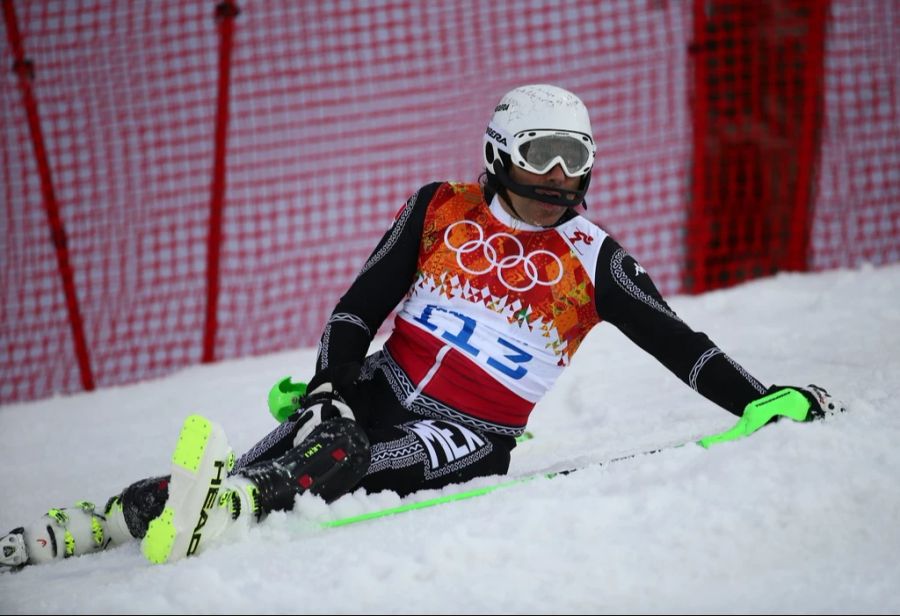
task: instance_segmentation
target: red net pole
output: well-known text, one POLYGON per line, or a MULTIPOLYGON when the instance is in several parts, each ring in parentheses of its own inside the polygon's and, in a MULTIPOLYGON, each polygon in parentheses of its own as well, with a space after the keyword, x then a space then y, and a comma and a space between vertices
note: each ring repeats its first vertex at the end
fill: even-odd
POLYGON ((202 362, 207 363, 215 361, 215 353, 217 322, 222 215, 226 184, 226 161, 229 88, 234 26, 234 19, 240 12, 234 1, 226 0, 216 6, 216 18, 220 28, 219 70, 213 175, 211 189, 210 214, 207 259, 207 297, 202 362))
POLYGON ((785 265, 788 270, 806 271, 809 265, 808 260, 812 211, 813 207, 811 196, 813 175, 818 166, 820 140, 819 133, 821 128, 823 111, 821 103, 824 80, 824 44, 829 4, 828 0, 820 0, 809 4, 811 14, 805 68, 801 135, 796 199, 792 214, 791 226, 796 239, 790 245, 785 265))
POLYGON ((75 287, 64 225, 60 216, 59 208, 54 189, 35 96, 32 87, 32 82, 34 71, 33 63, 26 58, 13 2, 12 0, 1 0, 9 45, 14 57, 14 70, 18 77, 18 81, 27 117, 35 158, 41 181, 41 191, 64 291, 76 357, 79 365, 81 381, 85 390, 93 390, 95 386, 87 344, 85 339, 82 319, 75 287))
POLYGON ((690 214, 686 236, 686 251, 688 258, 684 274, 684 289, 691 293, 699 293, 707 289, 707 250, 710 240, 710 228, 712 221, 708 214, 708 207, 706 193, 706 178, 711 173, 707 165, 707 158, 696 154, 705 151, 708 134, 707 118, 709 117, 709 105, 707 59, 709 44, 705 31, 705 3, 699 0, 695 0, 692 6, 694 20, 693 39, 690 45, 693 89, 690 103, 694 125, 692 135, 694 156, 692 160, 689 203, 690 214))
POLYGON ((806 270, 810 239, 813 185, 819 152, 823 100, 824 28, 829 4, 823 0, 695 0, 694 7, 693 115, 694 145, 690 211, 687 230, 685 289, 697 292, 728 286, 784 270, 806 270))

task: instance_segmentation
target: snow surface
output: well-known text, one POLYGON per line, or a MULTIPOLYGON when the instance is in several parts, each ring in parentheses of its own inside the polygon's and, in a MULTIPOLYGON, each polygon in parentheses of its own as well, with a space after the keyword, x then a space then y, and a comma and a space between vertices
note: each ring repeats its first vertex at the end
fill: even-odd
MULTIPOLYGON (((157 566, 143 560, 137 541, 105 552, 0 575, 0 613, 410 613, 895 613, 900 611, 900 328, 900 265, 810 274, 784 274, 696 297, 672 296, 669 303, 693 328, 704 331, 728 354, 766 384, 822 384, 851 409, 839 418, 814 424, 778 423, 744 440, 703 449, 693 444, 609 465, 588 465, 618 455, 725 430, 735 418, 697 395, 608 324, 595 328, 567 371, 531 416, 534 437, 513 453, 512 475, 581 465, 579 473, 532 481, 475 498, 336 529, 321 529, 319 522, 401 503, 395 494, 351 494, 328 506, 313 497, 301 497, 293 513, 275 513, 262 524, 180 563, 157 566)), ((282 376, 309 377, 315 350, 306 350, 195 367, 156 381, 0 408, 1 529, 5 530, 34 520, 50 506, 67 506, 83 498, 101 503, 135 479, 164 473, 184 416, 199 411, 224 424, 234 448, 241 453, 275 425, 264 402, 270 386, 282 376)))

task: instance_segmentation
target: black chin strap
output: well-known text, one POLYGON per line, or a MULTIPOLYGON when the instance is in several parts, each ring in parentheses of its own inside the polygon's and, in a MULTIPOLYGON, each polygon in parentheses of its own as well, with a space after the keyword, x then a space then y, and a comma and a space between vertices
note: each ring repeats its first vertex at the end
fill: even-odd
POLYGON ((510 191, 520 196, 549 204, 567 207, 576 207, 584 203, 584 197, 590 181, 590 171, 585 177, 579 190, 570 190, 557 187, 550 188, 541 186, 524 185, 512 180, 504 167, 497 169, 495 164, 495 175, 501 184, 510 191), (543 191, 559 192, 559 196, 547 195, 543 191))

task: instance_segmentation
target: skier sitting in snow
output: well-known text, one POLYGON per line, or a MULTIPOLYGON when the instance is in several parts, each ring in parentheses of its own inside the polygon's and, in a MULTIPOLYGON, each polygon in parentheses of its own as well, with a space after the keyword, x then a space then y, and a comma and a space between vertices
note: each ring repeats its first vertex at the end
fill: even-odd
POLYGON ((481 184, 438 182, 421 187, 406 203, 330 316, 321 337, 315 373, 297 411, 235 462, 221 428, 198 415, 187 418, 172 460, 172 475, 138 481, 110 499, 102 513, 86 502, 69 509, 53 509, 34 524, 13 531, 0 540, 0 564, 15 567, 91 552, 135 538, 143 538, 142 551, 152 562, 170 562, 202 550, 232 525, 256 522, 273 510, 291 510, 297 495, 309 491, 329 502, 352 490, 392 490, 401 495, 507 472, 517 436, 524 432, 531 411, 564 370, 589 331, 602 321, 610 322, 693 389, 739 418, 748 409, 766 409, 759 425, 784 414, 796 420, 812 420, 838 410, 822 388, 766 387, 717 347, 705 334, 693 330, 669 308, 644 269, 606 231, 579 214, 590 179, 596 149, 586 107, 573 93, 551 85, 527 85, 508 92, 495 108, 484 137, 484 165, 481 184), (372 337, 399 304, 395 327, 382 349, 367 356, 372 337))

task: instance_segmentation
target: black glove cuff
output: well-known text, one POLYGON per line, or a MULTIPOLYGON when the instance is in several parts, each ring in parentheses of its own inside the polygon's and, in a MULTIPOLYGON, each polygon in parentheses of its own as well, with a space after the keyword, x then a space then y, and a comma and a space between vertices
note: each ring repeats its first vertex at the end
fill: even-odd
POLYGON ((313 392, 322 384, 331 382, 333 391, 340 394, 341 399, 346 402, 346 400, 352 398, 355 392, 357 379, 361 370, 361 364, 357 362, 347 362, 318 371, 309 382, 307 386, 307 392, 313 392))

